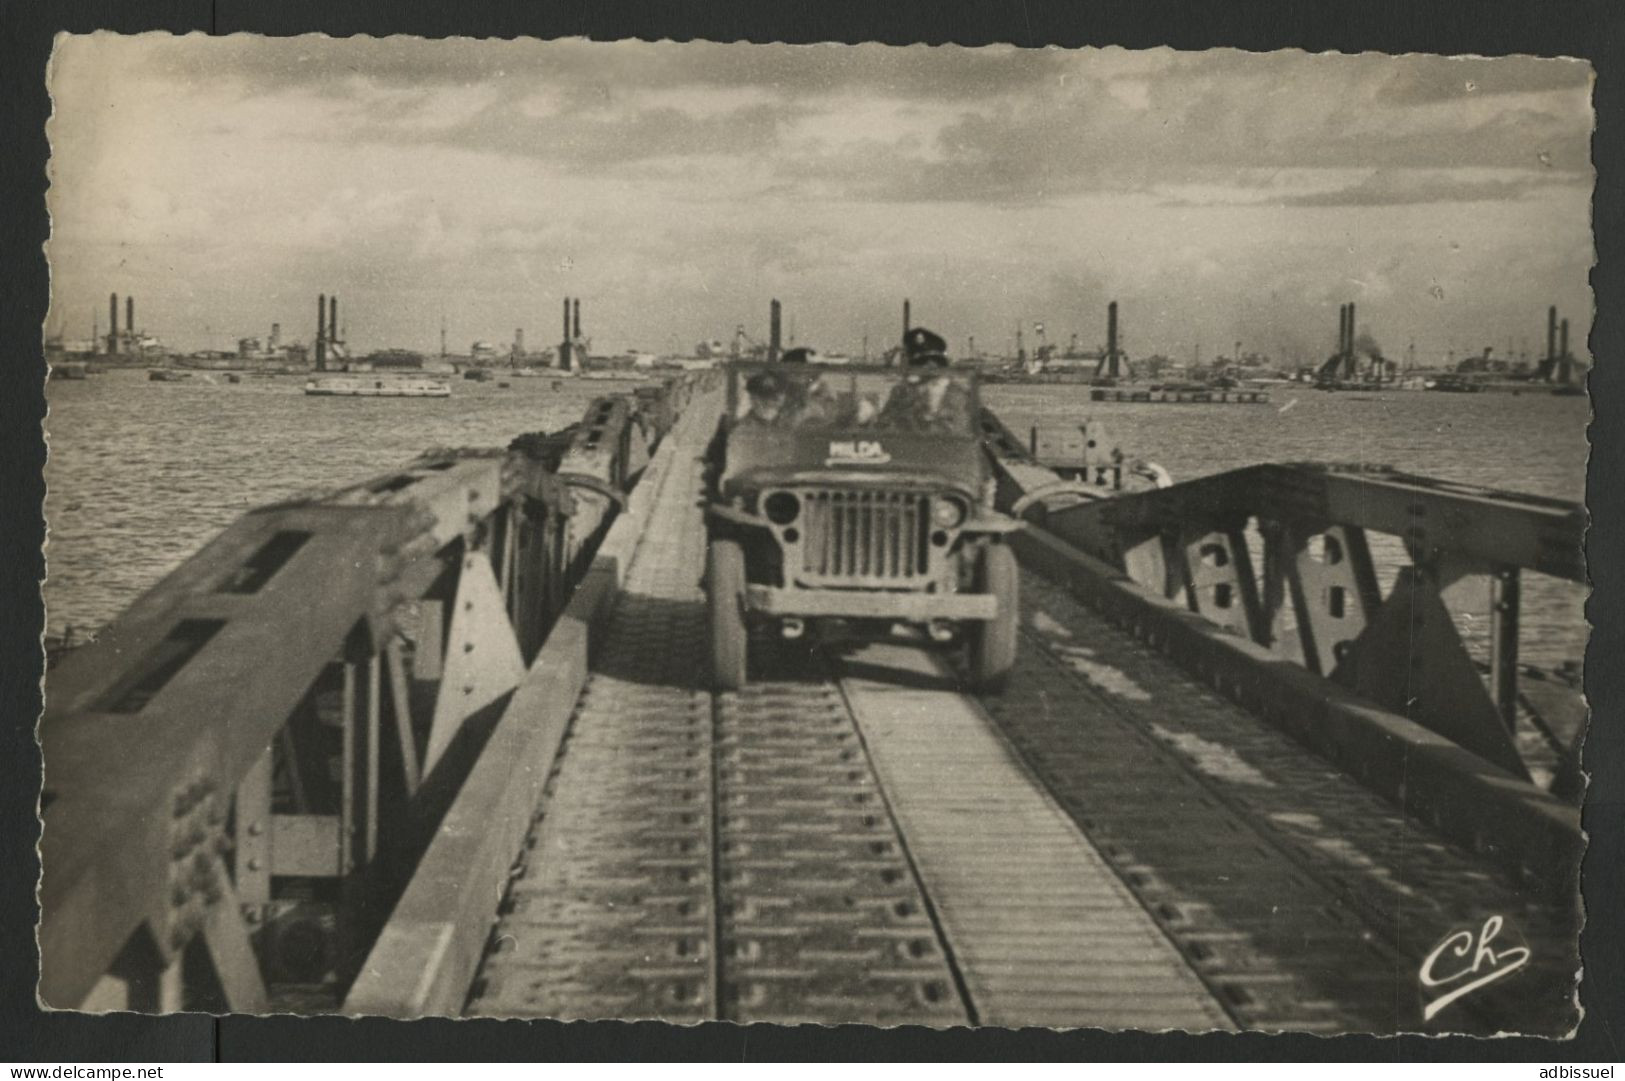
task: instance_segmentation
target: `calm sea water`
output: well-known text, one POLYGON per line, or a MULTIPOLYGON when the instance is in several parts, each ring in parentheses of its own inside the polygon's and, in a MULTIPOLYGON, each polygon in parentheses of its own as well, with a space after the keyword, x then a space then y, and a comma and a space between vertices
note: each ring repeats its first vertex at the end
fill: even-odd
POLYGON ((431 447, 503 447, 518 433, 558 429, 580 419, 591 399, 630 384, 593 381, 514 378, 511 389, 458 379, 450 399, 307 397, 294 377, 207 382, 150 382, 143 371, 118 371, 84 380, 48 383, 46 496, 48 578, 44 589, 49 629, 91 630, 104 624, 246 510, 272 502, 354 483, 399 467, 431 447))
MULTIPOLYGON (((239 515, 258 505, 362 480, 403 464, 431 446, 502 446, 519 433, 559 428, 579 418, 591 399, 624 384, 515 378, 510 387, 458 381, 450 400, 307 398, 294 378, 158 383, 137 370, 49 385, 47 626, 91 630, 105 623, 239 515)), ((1583 498, 1588 408, 1585 398, 1408 393, 1336 394, 1277 388, 1270 406, 1090 404, 1085 387, 1000 386, 987 388, 987 400, 1013 428, 1101 419, 1127 453, 1158 461, 1180 480, 1265 461, 1318 460, 1382 464, 1439 477, 1578 500, 1583 498)), ((1582 588, 1530 576, 1525 584, 1524 655, 1531 661, 1554 664, 1583 653, 1582 588)))

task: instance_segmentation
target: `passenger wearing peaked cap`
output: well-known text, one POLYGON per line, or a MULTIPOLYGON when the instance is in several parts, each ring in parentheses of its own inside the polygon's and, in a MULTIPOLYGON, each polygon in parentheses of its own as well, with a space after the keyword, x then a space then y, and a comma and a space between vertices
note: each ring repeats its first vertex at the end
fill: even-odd
POLYGON ((748 412, 742 421, 770 425, 777 421, 785 406, 790 382, 782 373, 769 369, 754 372, 746 381, 744 388, 749 400, 748 412))
POLYGON ((907 331, 904 337, 904 346, 908 367, 931 365, 946 367, 948 363, 946 352, 946 340, 939 335, 923 327, 914 327, 907 331))
POLYGON ((760 396, 782 398, 786 392, 789 381, 785 375, 768 367, 750 375, 745 384, 746 391, 753 397, 760 396))

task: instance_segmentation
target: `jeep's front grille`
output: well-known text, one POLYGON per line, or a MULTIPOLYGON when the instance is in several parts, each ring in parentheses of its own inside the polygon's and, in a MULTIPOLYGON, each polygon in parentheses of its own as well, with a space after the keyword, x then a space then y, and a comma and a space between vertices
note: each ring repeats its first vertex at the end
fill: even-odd
POLYGON ((930 498, 919 494, 876 491, 813 491, 800 492, 803 502, 800 543, 802 580, 808 584, 875 584, 906 585, 927 575, 930 520, 930 498))

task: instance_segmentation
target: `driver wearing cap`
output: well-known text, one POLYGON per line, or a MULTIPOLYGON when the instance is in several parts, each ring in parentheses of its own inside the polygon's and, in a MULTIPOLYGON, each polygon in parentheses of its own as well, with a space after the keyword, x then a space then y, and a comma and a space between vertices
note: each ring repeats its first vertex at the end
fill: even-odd
POLYGON ((908 430, 944 429, 957 427, 968 417, 969 395, 949 374, 945 339, 923 327, 913 327, 904 336, 904 349, 909 372, 891 391, 878 419, 880 425, 908 430))

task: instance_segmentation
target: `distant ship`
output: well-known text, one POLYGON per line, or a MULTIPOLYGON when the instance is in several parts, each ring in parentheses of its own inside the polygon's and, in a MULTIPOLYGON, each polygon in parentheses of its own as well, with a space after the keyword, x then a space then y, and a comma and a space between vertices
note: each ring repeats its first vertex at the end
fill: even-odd
POLYGON ((451 395, 450 385, 443 381, 420 377, 394 377, 370 378, 350 375, 314 378, 305 384, 304 394, 316 396, 380 397, 422 397, 445 398, 451 395))
POLYGON ((1461 393, 1469 393, 1478 392, 1482 389, 1478 381, 1460 374, 1450 373, 1444 373, 1424 382, 1424 389, 1430 391, 1461 393))

